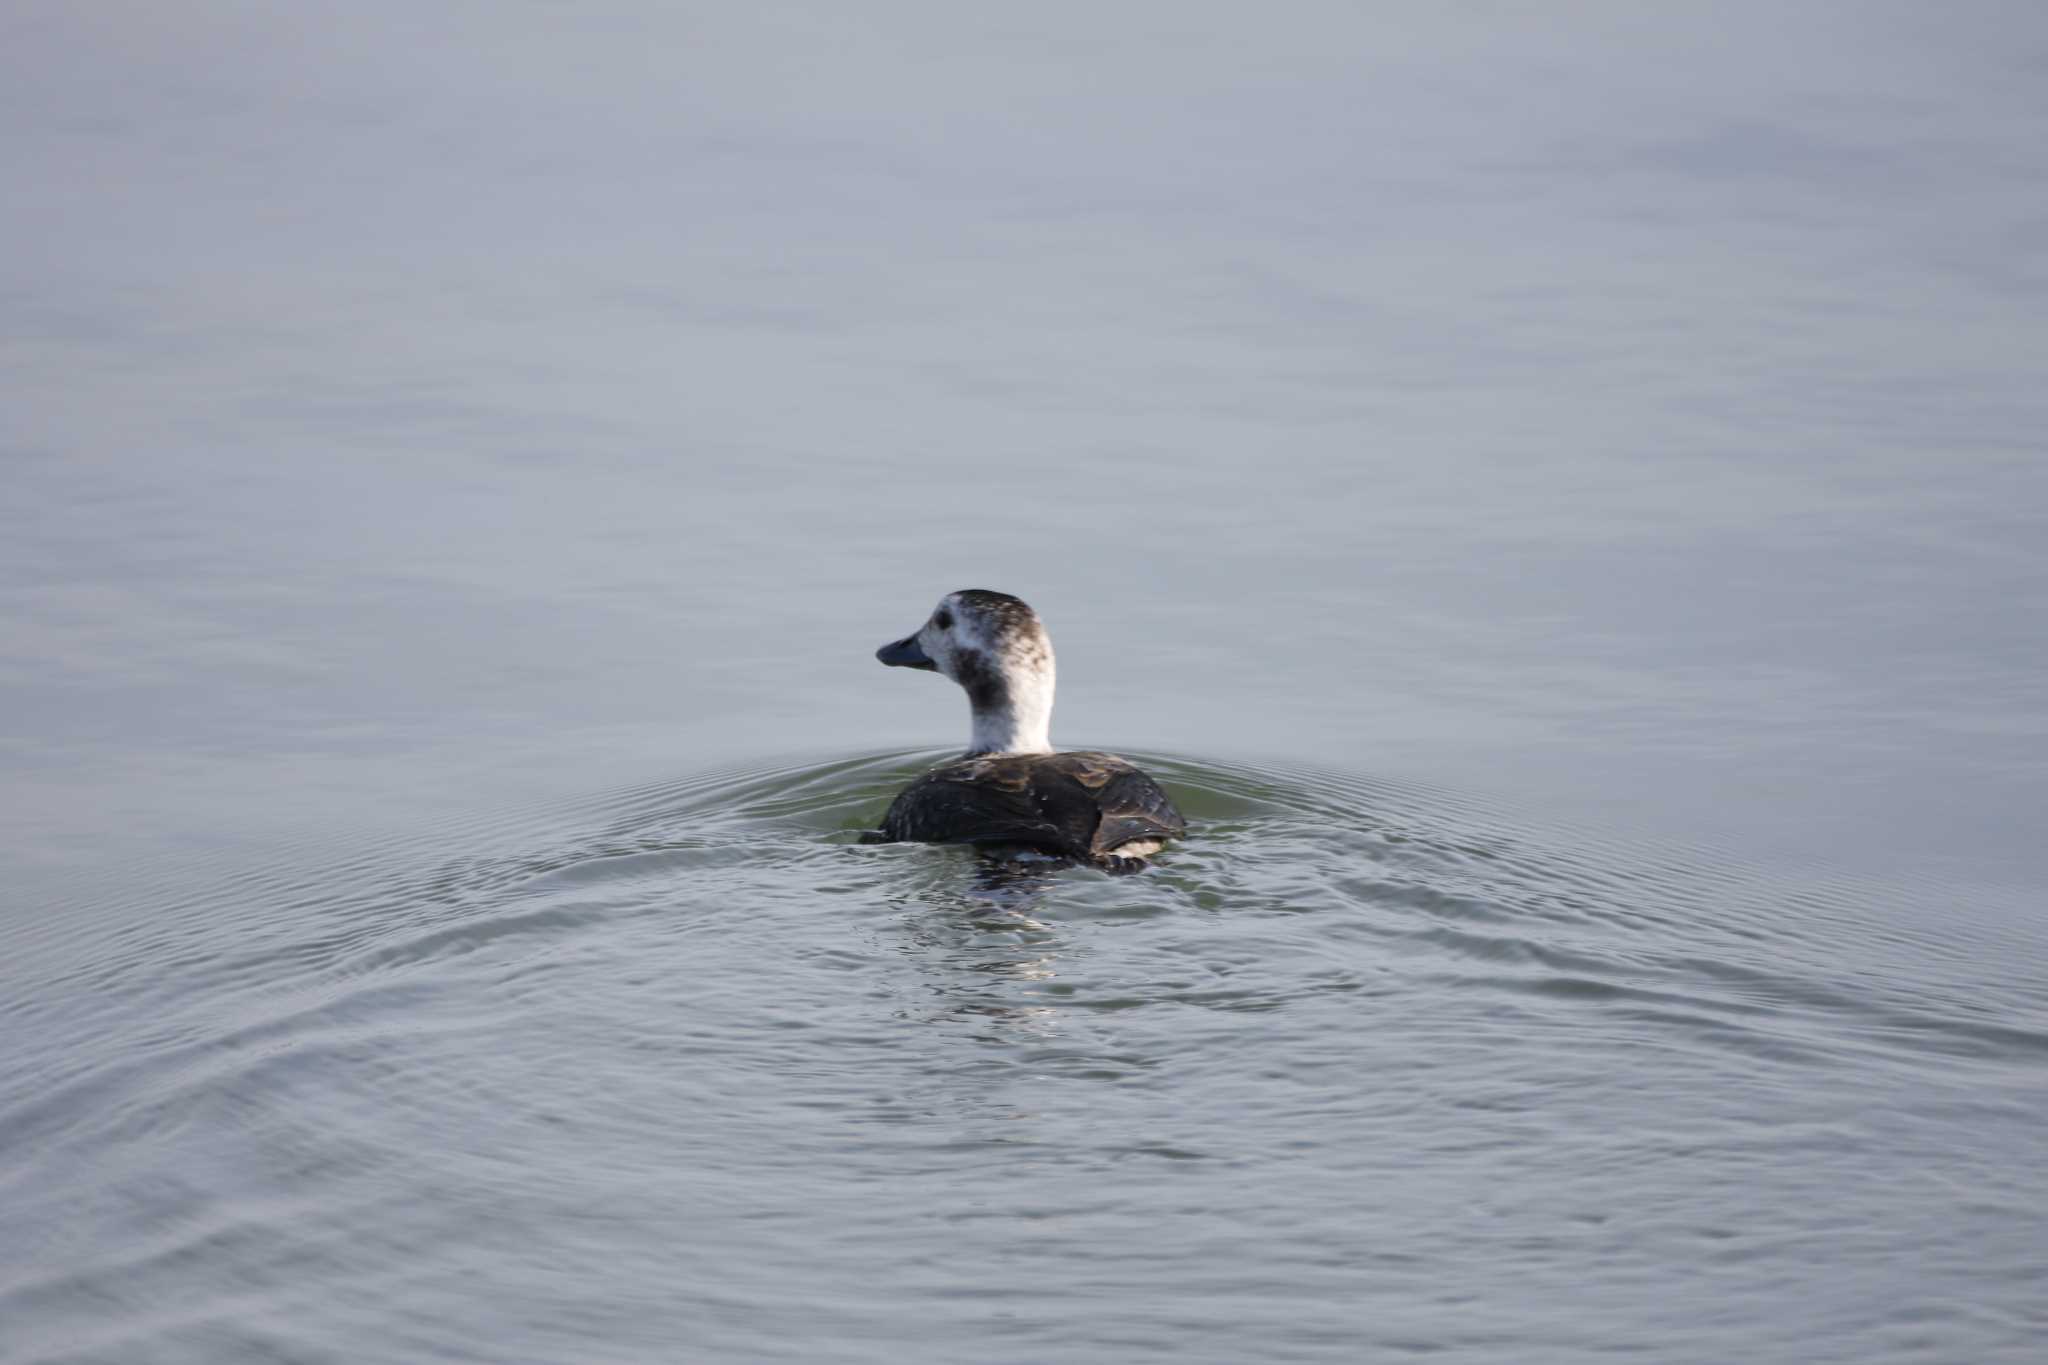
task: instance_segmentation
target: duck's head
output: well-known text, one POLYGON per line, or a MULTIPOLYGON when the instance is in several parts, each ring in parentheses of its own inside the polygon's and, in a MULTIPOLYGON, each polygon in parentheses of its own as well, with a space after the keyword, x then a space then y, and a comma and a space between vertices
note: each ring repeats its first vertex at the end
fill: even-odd
POLYGON ((878 649, 877 658, 886 665, 936 671, 957 682, 967 693, 974 719, 970 754, 1049 753, 1049 723, 1055 684, 1054 656, 1048 636, 1033 609, 1017 597, 984 589, 968 589, 947 594, 918 631, 878 649))

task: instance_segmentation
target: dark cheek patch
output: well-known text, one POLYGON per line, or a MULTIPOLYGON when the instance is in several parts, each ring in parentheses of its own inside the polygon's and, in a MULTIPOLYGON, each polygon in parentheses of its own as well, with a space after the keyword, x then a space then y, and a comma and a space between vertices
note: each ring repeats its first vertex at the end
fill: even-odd
POLYGON ((992 668, 987 657, 979 651, 961 651, 956 657, 955 669, 959 683, 967 693, 972 707, 979 712, 1007 707, 1009 700, 1007 689, 999 674, 992 668))

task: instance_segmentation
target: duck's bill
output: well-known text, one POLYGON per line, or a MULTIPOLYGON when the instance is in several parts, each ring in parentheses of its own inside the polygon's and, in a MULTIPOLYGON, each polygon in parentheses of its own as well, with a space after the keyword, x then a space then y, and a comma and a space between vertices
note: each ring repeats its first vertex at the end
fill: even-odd
POLYGON ((919 645, 916 634, 882 646, 875 655, 885 665, 936 671, 936 665, 919 645))

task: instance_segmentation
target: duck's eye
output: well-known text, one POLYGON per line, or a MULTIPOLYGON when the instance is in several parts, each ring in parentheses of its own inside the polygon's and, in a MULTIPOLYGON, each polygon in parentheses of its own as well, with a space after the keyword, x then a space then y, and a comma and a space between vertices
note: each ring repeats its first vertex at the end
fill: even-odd
POLYGON ((936 613, 933 619, 933 624, 942 631, 949 631, 953 623, 953 619, 949 611, 942 609, 936 613))

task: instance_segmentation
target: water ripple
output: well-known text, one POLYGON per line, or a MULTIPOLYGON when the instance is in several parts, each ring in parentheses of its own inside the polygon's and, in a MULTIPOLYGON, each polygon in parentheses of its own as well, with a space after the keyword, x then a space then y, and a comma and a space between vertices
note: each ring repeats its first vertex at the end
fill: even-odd
POLYGON ((1360 1348, 1502 1360, 1575 1355, 1553 1305, 1594 1304, 1603 1348, 1677 1359, 1814 1355, 1814 1321, 1854 1359, 1994 1358, 2035 1333, 2045 1185, 2036 1113, 2048 1052, 2038 933, 2019 920, 1942 918, 1939 895, 1559 829, 1446 792, 1313 770, 1141 755, 1191 815, 1192 833, 1140 877, 986 865, 966 850, 858 843, 896 787, 936 755, 889 752, 744 768, 487 818, 261 868, 226 868, 205 894, 116 900, 29 926, 38 971, 0 996, 12 1046, 0 1066, 0 1355, 16 1360, 477 1359, 472 1342, 522 1341, 494 1357, 565 1358, 624 1314, 652 1354, 771 1359, 797 1283, 811 1339, 887 1340, 887 1324, 916 1318, 947 1353, 1045 1359, 1132 1323, 1128 1357, 1353 1359, 1360 1348))

